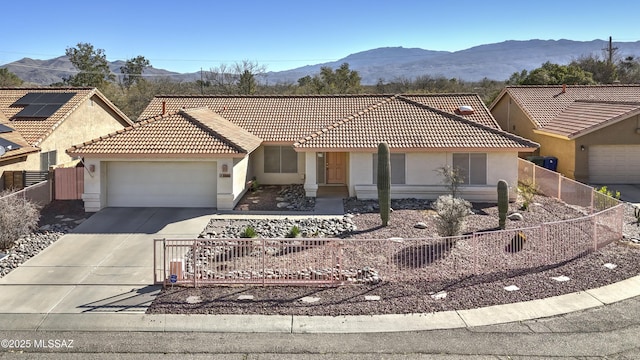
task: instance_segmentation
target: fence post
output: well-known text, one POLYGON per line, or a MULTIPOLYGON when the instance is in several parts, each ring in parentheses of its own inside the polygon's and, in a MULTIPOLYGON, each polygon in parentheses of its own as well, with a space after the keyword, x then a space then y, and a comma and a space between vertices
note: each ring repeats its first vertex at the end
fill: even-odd
POLYGON ((595 214, 593 215, 592 216, 593 231, 594 245, 594 252, 598 250, 597 230, 597 216, 600 214, 595 214))
POLYGON ((562 196, 562 175, 560 174, 558 174, 558 194, 557 198, 561 200, 563 200, 561 196, 562 196))
POLYGON ((591 210, 590 214, 592 214, 595 212, 594 205, 594 201, 595 191, 596 190, 592 189, 591 194, 591 210))
POLYGON ((261 239, 262 245, 262 273, 262 287, 266 286, 266 268, 265 270, 266 264, 266 239, 261 239))
POLYGON ((197 286, 197 266, 196 261, 197 257, 196 253, 197 243, 198 240, 194 240, 192 247, 193 259, 193 275, 194 281, 193 279, 194 288, 198 287, 197 286))
POLYGON ((166 238, 162 238, 162 248, 163 264, 162 268, 163 284, 163 288, 166 288, 167 275, 166 268, 167 249, 166 244, 166 238))

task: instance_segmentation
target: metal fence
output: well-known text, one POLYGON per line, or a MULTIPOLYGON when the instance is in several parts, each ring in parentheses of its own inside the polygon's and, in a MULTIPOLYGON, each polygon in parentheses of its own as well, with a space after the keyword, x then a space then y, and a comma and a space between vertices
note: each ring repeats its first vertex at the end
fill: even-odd
POLYGON ((46 180, 33 185, 29 186, 19 191, 9 193, 0 199, 6 199, 11 197, 15 197, 31 201, 39 205, 40 206, 44 206, 50 203, 52 199, 52 194, 50 180, 46 180))
POLYGON ((586 255, 622 237, 624 206, 616 200, 597 193, 590 187, 521 160, 519 180, 536 188, 545 195, 558 198, 567 204, 584 208, 589 215, 579 218, 541 224, 534 227, 475 233, 458 237, 407 239, 398 238, 384 239, 289 238, 273 239, 156 239, 154 243, 154 279, 157 284, 199 285, 242 284, 335 285, 355 283, 376 283, 382 281, 450 281, 478 275, 489 276, 497 274, 506 275, 553 266, 586 255))

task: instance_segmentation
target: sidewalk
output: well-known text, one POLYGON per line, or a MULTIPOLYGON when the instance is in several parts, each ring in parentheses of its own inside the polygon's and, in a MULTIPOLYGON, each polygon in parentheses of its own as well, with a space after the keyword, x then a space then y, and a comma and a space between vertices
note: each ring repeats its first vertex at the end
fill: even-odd
MULTIPOLYGON (((410 314, 359 316, 339 316, 335 317, 275 315, 189 315, 167 314, 144 314, 145 309, 139 307, 128 309, 116 306, 112 309, 104 308, 102 312, 90 312, 77 314, 63 313, 30 313, 0 314, 0 330, 19 331, 134 331, 157 332, 217 332, 246 333, 355 333, 400 332, 482 327, 551 317, 600 307, 640 296, 640 275, 618 283, 591 290, 543 299, 519 303, 492 306, 483 308, 422 314, 410 314)), ((636 301, 629 310, 630 314, 640 314, 640 304, 636 301)))

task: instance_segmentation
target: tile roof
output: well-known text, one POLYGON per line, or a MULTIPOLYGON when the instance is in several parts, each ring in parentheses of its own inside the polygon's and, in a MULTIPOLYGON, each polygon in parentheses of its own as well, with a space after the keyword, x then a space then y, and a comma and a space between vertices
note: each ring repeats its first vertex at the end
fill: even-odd
POLYGON ((121 156, 170 157, 197 156, 208 157, 215 155, 230 156, 249 153, 260 145, 260 139, 224 119, 210 110, 202 109, 196 109, 184 110, 144 120, 124 129, 96 139, 69 148, 67 152, 74 155, 87 154, 99 155, 107 157, 121 156))
MULTIPOLYGON (((261 96, 156 96, 150 103, 140 116, 141 119, 162 114, 163 104, 166 112, 174 112, 184 108, 207 107, 233 123, 247 130, 267 142, 294 142, 316 131, 348 117, 364 111, 396 96, 387 95, 283 95, 261 96)), ((461 105, 472 105, 476 110, 475 114, 465 116, 484 125, 499 128, 494 119, 477 95, 465 94, 448 94, 444 95, 406 95, 407 98, 452 113, 461 105)))
POLYGON ((317 131, 297 142, 294 146, 301 148, 332 149, 375 149, 379 142, 386 141, 392 149, 413 149, 443 151, 454 149, 466 150, 515 149, 520 151, 533 150, 540 145, 506 132, 418 103, 403 96, 396 96, 376 106, 317 131))
POLYGON ((15 131, 13 124, 10 123, 3 114, 0 113, 0 124, 8 127, 14 130, 14 131, 0 133, 0 139, 7 140, 16 144, 20 146, 20 148, 13 150, 8 151, 0 157, 0 161, 4 161, 15 158, 23 156, 27 154, 37 152, 41 150, 36 147, 31 146, 24 138, 19 132, 15 131))
POLYGON ((100 98, 122 119, 124 123, 131 124, 127 116, 118 109, 102 94, 96 88, 47 88, 0 88, 0 111, 11 122, 11 126, 22 135, 25 140, 33 146, 37 146, 48 136, 83 102, 96 95, 100 98), (14 116, 24 108, 21 106, 11 106, 19 99, 28 93, 70 93, 77 93, 49 117, 42 119, 15 119, 14 116))
POLYGON ((479 123, 486 126, 499 129, 499 126, 491 113, 477 94, 422 94, 418 95, 408 94, 402 94, 401 96, 410 100, 421 103, 430 107, 446 112, 459 115, 465 118, 479 123), (470 106, 474 109, 474 113, 469 115, 462 115, 457 112, 458 107, 465 106, 470 106))
POLYGON ((621 102, 637 102, 640 98, 640 85, 566 85, 564 93, 561 85, 546 86, 507 86, 490 107, 491 110, 506 93, 510 96, 539 128, 544 127, 551 122, 566 108, 578 100, 604 101, 621 102))
POLYGON ((640 113, 640 102, 632 103, 625 102, 587 101, 582 101, 578 100, 570 104, 564 109, 554 118, 545 125, 541 130, 548 132, 565 136, 569 138, 575 138, 600 128, 621 119, 625 119, 631 116, 640 113))

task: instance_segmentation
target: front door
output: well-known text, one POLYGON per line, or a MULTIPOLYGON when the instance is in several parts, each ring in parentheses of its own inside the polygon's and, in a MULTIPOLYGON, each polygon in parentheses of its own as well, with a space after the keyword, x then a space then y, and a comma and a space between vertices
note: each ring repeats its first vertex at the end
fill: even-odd
POLYGON ((343 152, 327 152, 326 155, 326 184, 346 184, 347 154, 343 152))

